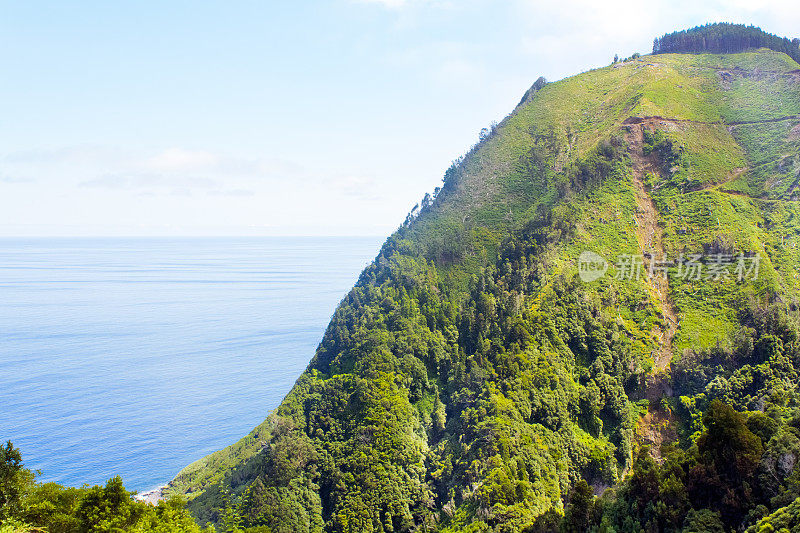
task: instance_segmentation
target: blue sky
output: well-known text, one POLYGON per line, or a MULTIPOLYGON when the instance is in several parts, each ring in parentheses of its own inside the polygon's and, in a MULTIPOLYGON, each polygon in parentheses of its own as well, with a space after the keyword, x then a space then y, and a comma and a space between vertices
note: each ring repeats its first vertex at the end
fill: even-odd
POLYGON ((748 22, 791 38, 800 32, 800 11, 793 1, 564 1, 330 0, 317 2, 237 1, 137 1, 0 1, 0 235, 383 235, 394 229, 423 194, 438 185, 448 164, 477 140, 478 130, 508 113, 538 75, 554 80, 609 63, 615 53, 649 52, 654 36, 710 21, 748 22))

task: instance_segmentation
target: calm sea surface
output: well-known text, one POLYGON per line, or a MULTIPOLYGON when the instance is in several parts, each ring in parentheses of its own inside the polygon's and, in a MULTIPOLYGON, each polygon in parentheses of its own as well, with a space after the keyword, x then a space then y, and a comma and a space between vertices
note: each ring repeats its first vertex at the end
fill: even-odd
POLYGON ((129 490, 148 490, 171 479, 183 466, 241 438, 278 405, 308 363, 338 302, 355 282, 360 271, 377 254, 382 238, 198 238, 194 239, 0 239, 0 438, 21 447, 26 466, 43 471, 41 479, 70 485, 95 484, 121 473, 129 490))

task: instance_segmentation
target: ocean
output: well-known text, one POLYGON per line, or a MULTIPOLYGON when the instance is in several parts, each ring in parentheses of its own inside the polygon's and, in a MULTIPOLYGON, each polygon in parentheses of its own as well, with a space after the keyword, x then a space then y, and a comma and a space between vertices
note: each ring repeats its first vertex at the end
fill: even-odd
POLYGON ((10 440, 21 449, 26 467, 42 471, 39 479, 73 486, 102 483, 121 474, 128 490, 148 490, 169 481, 182 467, 245 436, 277 406, 309 362, 335 308, 379 249, 381 238, 116 238, 0 239, 0 440, 10 440))

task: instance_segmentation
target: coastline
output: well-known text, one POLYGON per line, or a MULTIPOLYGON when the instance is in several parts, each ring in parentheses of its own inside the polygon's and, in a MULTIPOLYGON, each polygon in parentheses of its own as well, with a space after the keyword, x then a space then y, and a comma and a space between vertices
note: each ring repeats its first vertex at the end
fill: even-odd
POLYGON ((164 484, 153 489, 140 493, 134 495, 134 497, 137 501, 141 501, 153 505, 157 505, 159 501, 165 500, 166 498, 165 490, 167 489, 168 485, 164 484))

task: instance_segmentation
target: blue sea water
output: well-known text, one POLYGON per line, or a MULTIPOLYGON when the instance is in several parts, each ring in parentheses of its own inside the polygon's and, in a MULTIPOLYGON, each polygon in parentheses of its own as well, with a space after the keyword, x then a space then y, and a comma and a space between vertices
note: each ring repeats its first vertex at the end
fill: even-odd
POLYGON ((168 481, 185 465, 238 440, 267 416, 280 402, 310 360, 335 307, 379 249, 381 238, 20 239, 0 239, 0 440, 10 440, 22 450, 26 466, 42 471, 41 479, 69 485, 98 484, 119 473, 130 490, 147 490, 168 481))

